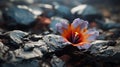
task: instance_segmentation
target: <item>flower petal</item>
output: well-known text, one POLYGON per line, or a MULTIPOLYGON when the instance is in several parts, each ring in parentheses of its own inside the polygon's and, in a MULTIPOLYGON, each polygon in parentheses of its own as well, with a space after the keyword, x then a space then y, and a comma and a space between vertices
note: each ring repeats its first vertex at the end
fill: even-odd
POLYGON ((82 46, 77 46, 78 49, 89 49, 90 48, 92 44, 85 44, 82 46))
POLYGON ((88 27, 88 22, 87 21, 83 21, 80 25, 80 29, 83 29, 88 27))
POLYGON ((90 34, 89 38, 88 39, 89 41, 93 41, 96 40, 97 36, 99 36, 99 31, 98 31, 95 29, 89 29, 87 33, 90 34))
POLYGON ((56 24, 56 28, 59 33, 62 33, 64 29, 67 29, 68 27, 68 23, 66 22, 61 22, 56 24))
POLYGON ((83 21, 79 18, 78 18, 74 20, 72 24, 74 28, 78 27, 82 22, 83 21))
POLYGON ((88 22, 83 20, 79 18, 78 18, 74 20, 72 24, 73 27, 75 28, 79 26, 80 26, 80 29, 83 29, 88 27, 88 22))

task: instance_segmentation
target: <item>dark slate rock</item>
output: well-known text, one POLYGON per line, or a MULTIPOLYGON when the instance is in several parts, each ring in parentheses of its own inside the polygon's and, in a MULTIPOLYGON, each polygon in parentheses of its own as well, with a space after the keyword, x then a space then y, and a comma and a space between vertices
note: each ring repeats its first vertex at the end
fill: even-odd
POLYGON ((31 9, 32 9, 32 13, 36 16, 38 16, 42 14, 43 14, 44 10, 43 12, 43 9, 36 5, 29 5, 31 6, 27 6, 31 9))
POLYGON ((93 7, 85 4, 83 5, 79 5, 75 7, 72 8, 71 11, 74 15, 76 13, 80 15, 85 15, 98 14, 99 13, 98 10, 97 10, 93 7))
POLYGON ((95 20, 100 27, 101 29, 106 30, 115 29, 119 29, 120 27, 120 23, 112 22, 108 22, 106 23, 105 21, 98 19, 95 20))
POLYGON ((7 32, 1 34, 3 35, 0 35, 0 36, 3 41, 4 45, 9 47, 11 49, 9 50, 14 50, 20 48, 20 46, 24 45, 23 44, 23 40, 24 36, 28 35, 28 33, 18 30, 14 30, 12 31, 7 32))
POLYGON ((22 39, 25 38, 23 37, 29 34, 26 32, 24 32, 19 30, 15 30, 10 32, 9 31, 9 35, 12 40, 18 44, 23 43, 22 39))
POLYGON ((44 35, 43 40, 47 45, 49 49, 49 52, 53 52, 58 49, 58 50, 64 47, 65 47, 65 45, 71 44, 69 42, 65 42, 63 38, 64 37, 62 37, 58 35, 50 34, 45 36, 44 35))
POLYGON ((80 5, 79 5, 75 7, 74 6, 71 10, 71 13, 76 17, 77 17, 81 18, 90 22, 95 21, 95 19, 98 19, 103 20, 103 16, 102 15, 98 10, 99 9, 97 9, 92 6, 84 4, 80 5))
POLYGON ((53 56, 52 60, 51 61, 52 67, 64 67, 65 66, 65 62, 58 58, 59 57, 53 56))
POLYGON ((36 6, 40 8, 38 9, 42 9, 43 13, 41 15, 45 16, 50 18, 51 17, 55 15, 55 12, 53 6, 49 4, 43 4, 42 3, 34 5, 35 8, 36 6))
POLYGON ((31 59, 33 60, 28 60, 20 62, 15 63, 17 62, 8 63, 4 63, 3 62, 2 67, 39 67, 39 60, 35 59, 31 59))
POLYGON ((43 54, 39 49, 35 48, 31 51, 25 51, 22 49, 18 49, 14 51, 14 54, 16 58, 15 57, 16 60, 14 61, 19 61, 20 59, 20 58, 24 60, 26 59, 27 60, 34 58, 38 58, 36 57, 40 58, 44 55, 43 54))
POLYGON ((16 5, 29 5, 34 3, 34 0, 29 0, 31 1, 27 0, 12 0, 11 2, 16 5))
POLYGON ((109 41, 99 40, 92 43, 93 44, 91 48, 90 46, 90 49, 88 50, 90 50, 92 54, 96 55, 97 56, 106 57, 116 58, 114 60, 120 59, 119 57, 116 57, 120 54, 120 48, 119 50, 120 47, 119 42, 115 41, 109 41), (117 56, 116 56, 116 55, 117 55, 117 56), (115 56, 115 57, 114 57, 114 56, 115 56))
POLYGON ((53 3, 55 12, 56 15, 67 19, 71 21, 72 19, 73 21, 72 17, 73 19, 73 16, 70 11, 71 7, 70 9, 68 6, 61 4, 60 4, 56 2, 53 3))
POLYGON ((35 19, 35 15, 29 10, 30 9, 25 6, 13 6, 11 7, 5 8, 4 12, 3 13, 3 18, 4 18, 6 22, 8 22, 9 25, 17 25, 15 24, 27 25, 31 24, 35 19))
POLYGON ((2 15, 2 11, 0 9, 0 25, 2 20, 3 20, 2 15))

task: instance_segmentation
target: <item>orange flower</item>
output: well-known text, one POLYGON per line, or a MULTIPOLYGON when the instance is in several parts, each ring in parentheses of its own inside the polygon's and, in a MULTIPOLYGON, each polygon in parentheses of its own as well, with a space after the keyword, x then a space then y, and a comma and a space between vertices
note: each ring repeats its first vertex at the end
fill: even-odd
POLYGON ((90 42, 95 40, 99 33, 99 32, 94 29, 91 29, 87 30, 88 22, 80 19, 78 18, 74 20, 72 24, 68 24, 65 22, 63 22, 56 24, 56 27, 58 31, 65 40, 65 41, 69 42, 74 46, 76 46, 81 49, 86 49, 90 47, 92 45, 88 43, 90 43, 90 42))
POLYGON ((86 33, 87 31, 87 29, 82 29, 82 31, 79 27, 75 28, 71 25, 68 25, 70 26, 66 29, 63 29, 63 33, 60 34, 65 38, 65 40, 70 42, 70 44, 71 42, 73 46, 80 46, 85 45, 83 44, 90 42, 87 40, 90 35, 86 33))

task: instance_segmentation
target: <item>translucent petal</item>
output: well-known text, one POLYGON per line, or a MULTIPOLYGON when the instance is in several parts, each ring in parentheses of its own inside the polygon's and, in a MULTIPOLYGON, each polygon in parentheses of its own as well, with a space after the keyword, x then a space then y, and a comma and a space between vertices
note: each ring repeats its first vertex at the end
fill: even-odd
POLYGON ((83 21, 80 25, 80 29, 83 29, 88 27, 88 22, 87 21, 83 21))
POLYGON ((92 44, 85 44, 82 46, 77 46, 78 49, 86 49, 90 48, 92 44))
POLYGON ((56 24, 56 28, 59 33, 62 33, 64 29, 67 29, 68 27, 68 23, 66 22, 61 22, 56 24))
POLYGON ((62 24, 61 23, 57 23, 56 26, 57 31, 60 33, 64 32, 63 31, 62 28, 62 24))
POLYGON ((75 29, 76 27, 80 26, 80 29, 87 28, 88 26, 88 22, 83 20, 79 18, 78 18, 74 20, 72 24, 75 29))
POLYGON ((90 29, 88 29, 87 34, 96 34, 98 36, 99 35, 99 31, 98 31, 94 28, 90 29))
POLYGON ((69 24, 66 22, 61 22, 63 28, 67 29, 69 24))
POLYGON ((95 35, 93 35, 88 38, 89 41, 93 41, 96 40, 97 36, 95 35))
POLYGON ((74 28, 78 27, 82 22, 83 21, 79 18, 78 18, 74 20, 72 24, 74 28))
POLYGON ((98 35, 99 37, 99 31, 98 31, 95 29, 89 29, 87 33, 88 34, 92 35, 90 36, 89 36, 88 40, 91 41, 97 40, 96 39, 98 35))

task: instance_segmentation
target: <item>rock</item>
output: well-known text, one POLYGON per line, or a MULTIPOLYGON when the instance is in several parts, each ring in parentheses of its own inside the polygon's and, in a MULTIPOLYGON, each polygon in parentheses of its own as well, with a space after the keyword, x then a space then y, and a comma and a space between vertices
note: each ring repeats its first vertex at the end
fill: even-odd
POLYGON ((23 37, 29 34, 26 32, 25 32, 18 30, 14 30, 10 32, 9 31, 9 35, 12 40, 18 44, 19 44, 23 43, 22 39, 25 38, 23 37))
POLYGON ((42 60, 40 60, 39 66, 42 67, 52 67, 52 64, 51 66, 50 61, 42 60))
POLYGON ((61 4, 60 4, 56 2, 53 3, 56 15, 57 16, 68 19, 69 20, 74 20, 72 19, 73 17, 73 16, 70 11, 70 8, 68 6, 61 4))
POLYGON ((25 43, 24 47, 22 48, 26 51, 31 51, 35 48, 37 48, 41 51, 44 52, 48 52, 48 47, 44 41, 42 40, 40 40, 36 42, 29 42, 25 43))
POLYGON ((40 4, 35 4, 28 6, 28 7, 32 9, 32 13, 36 16, 42 16, 49 17, 49 18, 55 15, 54 9, 52 5, 48 4, 38 3, 40 4))
POLYGON ((91 48, 90 46, 90 49, 89 49, 91 53, 92 54, 100 56, 104 56, 107 57, 112 56, 116 54, 116 51, 114 51, 115 47, 111 45, 115 44, 114 42, 113 44, 109 41, 99 40, 92 43, 93 44, 91 48), (110 45, 110 43, 111 43, 111 44, 110 45))
POLYGON ((0 48, 2 48, 4 46, 2 42, 0 42, 0 48))
POLYGON ((119 35, 120 31, 119 28, 117 29, 110 29, 109 32, 110 33, 112 34, 108 35, 107 36, 106 38, 113 40, 115 40, 120 39, 120 33, 119 35))
POLYGON ((23 6, 17 5, 19 6, 13 6, 6 8, 5 9, 3 12, 3 17, 6 22, 8 22, 9 25, 13 25, 13 26, 17 24, 25 25, 29 25, 30 24, 36 19, 35 16, 30 10, 27 6, 23 6))
POLYGON ((24 48, 25 51, 33 51, 34 48, 34 44, 32 43, 26 43, 23 48, 24 48))
POLYGON ((119 64, 120 60, 120 56, 119 58, 120 52, 120 42, 115 41, 117 42, 115 43, 111 41, 96 41, 92 43, 93 45, 89 50, 91 53, 92 54, 96 56, 99 56, 97 57, 105 62, 112 63, 119 64))
POLYGON ((38 47, 38 49, 42 51, 44 53, 49 52, 49 48, 43 40, 39 40, 39 42, 38 40, 39 44, 34 46, 38 47))
POLYGON ((28 60, 20 62, 15 63, 17 62, 8 63, 4 63, 3 62, 2 67, 39 67, 39 60, 35 59, 31 59, 33 60, 28 60))
POLYGON ((2 20, 3 20, 2 15, 2 11, 0 9, 0 25, 2 20))
POLYGON ((41 58, 43 55, 41 51, 39 49, 35 48, 34 47, 33 51, 24 51, 23 49, 19 49, 14 51, 16 58, 17 58, 20 59, 18 58, 26 59, 30 59, 38 57, 41 58))
POLYGON ((42 14, 43 14, 44 10, 43 12, 43 9, 38 6, 34 5, 36 6, 32 5, 31 6, 27 6, 32 9, 32 13, 36 16, 38 16, 42 14))
POLYGON ((59 57, 53 56, 52 60, 51 61, 52 67, 64 67, 65 66, 65 62, 58 58, 59 57))
POLYGON ((101 29, 106 30, 115 29, 119 29, 120 27, 120 23, 112 22, 106 23, 105 21, 98 19, 95 20, 100 27, 101 29))
POLYGON ((76 13, 80 15, 85 15, 98 14, 100 12, 98 11, 93 7, 85 4, 81 5, 79 5, 75 7, 74 6, 71 10, 72 14, 75 14, 76 13))
POLYGON ((65 42, 63 38, 61 36, 52 34, 48 34, 50 35, 47 35, 43 37, 43 41, 46 43, 49 48, 50 52, 54 51, 58 49, 59 51, 59 49, 64 47, 66 45, 70 43, 65 42))
POLYGON ((0 50, 3 54, 4 53, 7 51, 8 51, 9 47, 5 46, 1 41, 0 44, 0 50))
POLYGON ((20 5, 18 4, 23 5, 29 5, 34 3, 34 0, 19 0, 15 1, 17 0, 12 0, 12 4, 13 3, 16 5, 20 5))
POLYGON ((9 47, 5 46, 4 45, 1 41, 0 44, 0 59, 5 60, 3 55, 9 50, 9 47))
POLYGON ((28 33, 18 30, 12 30, 14 31, 10 31, 5 33, 4 34, 2 37, 2 38, 4 41, 5 45, 9 47, 11 51, 12 50, 19 49, 24 41, 23 40, 24 36, 28 35, 28 33))
POLYGON ((75 7, 74 6, 71 10, 71 12, 77 19, 79 17, 90 22, 92 22, 96 20, 97 19, 103 20, 102 12, 101 14, 100 11, 99 11, 95 8, 92 6, 84 4, 80 4, 82 5, 79 5, 75 7))
POLYGON ((4 43, 0 42, 0 60, 2 58, 3 52, 2 47, 3 49, 3 44, 4 43))

